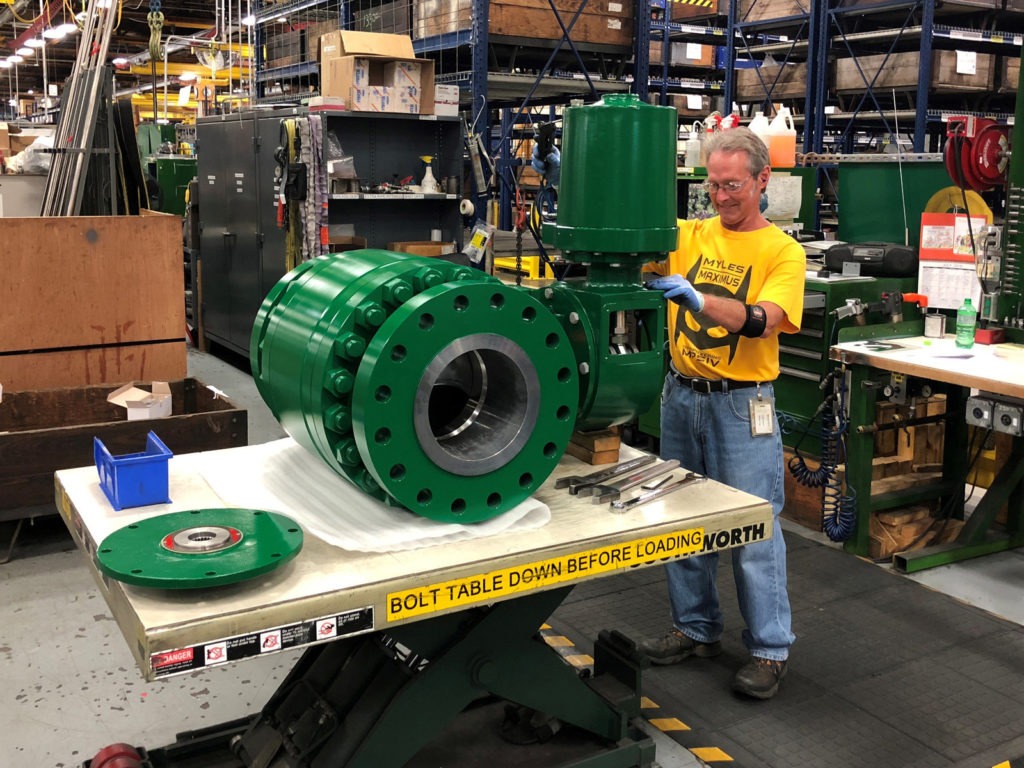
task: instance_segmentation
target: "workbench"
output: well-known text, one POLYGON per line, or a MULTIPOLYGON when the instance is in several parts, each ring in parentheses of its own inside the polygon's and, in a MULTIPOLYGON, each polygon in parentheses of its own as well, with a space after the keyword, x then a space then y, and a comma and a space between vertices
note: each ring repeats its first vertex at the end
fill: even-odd
MULTIPOLYGON (((283 742, 291 755, 319 751, 326 766, 401 766, 472 701, 489 694, 549 713, 618 745, 622 762, 603 762, 599 765, 648 765, 654 746, 627 738, 639 708, 638 658, 630 641, 614 633, 598 639, 593 680, 584 680, 539 639, 538 629, 576 583, 699 553, 729 548, 769 538, 774 530, 768 502, 709 480, 692 483, 665 497, 621 514, 553 487, 558 477, 591 473, 595 469, 567 455, 534 498, 550 507, 550 519, 544 526, 395 552, 367 552, 338 549, 306 531, 304 547, 294 560, 261 577, 216 589, 167 591, 135 587, 108 578, 97 569, 94 557, 98 543, 112 531, 143 517, 176 511, 235 506, 202 477, 221 451, 174 456, 169 462, 170 503, 114 512, 100 489, 95 467, 57 471, 55 500, 77 544, 89 558, 91 571, 147 681, 290 648, 310 647, 256 722, 247 724, 239 765, 265 765, 260 757, 283 742), (339 746, 321 732, 324 721, 337 725, 339 746), (310 720, 321 723, 315 735, 303 730, 310 720), (415 712, 416 733, 409 733, 408 717, 415 712)), ((338 477, 334 493, 340 506, 359 493, 338 477)), ((624 446, 622 459, 639 454, 624 446)), ((299 487, 307 480, 297 475, 291 479, 299 487)), ((257 451, 254 445, 234 452, 257 451)))
MULTIPOLYGON (((972 388, 999 399, 1018 401, 1024 398, 1024 344, 975 345, 969 349, 956 348, 952 334, 939 338, 928 338, 919 335, 867 338, 844 340, 830 349, 830 357, 849 371, 849 433, 847 439, 847 486, 858 502, 857 528, 854 538, 845 543, 847 549, 857 554, 867 554, 869 520, 873 512, 940 497, 953 518, 964 518, 964 488, 968 474, 968 430, 964 410, 972 388), (875 424, 875 400, 886 385, 892 387, 892 375, 907 377, 900 385, 913 391, 915 381, 932 383, 931 390, 946 394, 945 432, 942 478, 936 483, 921 483, 909 492, 871 496, 873 432, 863 427, 875 424)), ((1024 456, 1021 437, 1014 437, 1011 456, 968 519, 955 541, 893 555, 895 569, 910 572, 1024 545, 1024 493, 1024 456), (1002 505, 1008 504, 1006 532, 995 532, 990 529, 1002 505)))

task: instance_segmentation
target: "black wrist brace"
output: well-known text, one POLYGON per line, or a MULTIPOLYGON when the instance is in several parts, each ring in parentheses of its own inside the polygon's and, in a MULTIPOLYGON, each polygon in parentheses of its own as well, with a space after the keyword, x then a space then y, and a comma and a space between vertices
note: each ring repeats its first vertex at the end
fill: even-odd
POLYGON ((764 332, 767 324, 767 320, 765 311, 760 305, 754 304, 745 304, 746 314, 746 320, 744 324, 738 331, 739 335, 751 338, 759 338, 764 332))

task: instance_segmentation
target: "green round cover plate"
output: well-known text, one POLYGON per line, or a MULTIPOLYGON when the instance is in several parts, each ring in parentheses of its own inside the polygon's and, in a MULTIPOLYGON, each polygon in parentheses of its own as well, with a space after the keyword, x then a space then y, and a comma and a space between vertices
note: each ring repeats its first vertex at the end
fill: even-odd
POLYGON ((139 586, 173 589, 203 588, 235 583, 270 571, 293 558, 302 549, 303 535, 300 526, 284 515, 260 510, 232 508, 215 508, 177 512, 153 517, 125 526, 106 537, 99 546, 96 558, 100 571, 116 580, 139 586))

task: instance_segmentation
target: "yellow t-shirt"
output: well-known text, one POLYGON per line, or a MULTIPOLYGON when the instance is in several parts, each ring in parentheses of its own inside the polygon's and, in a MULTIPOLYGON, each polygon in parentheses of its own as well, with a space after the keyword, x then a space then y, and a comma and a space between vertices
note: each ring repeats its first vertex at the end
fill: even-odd
MULTIPOLYGON (((687 279, 702 293, 737 299, 747 304, 769 301, 779 306, 785 314, 778 330, 784 333, 798 333, 802 316, 806 257, 800 245, 774 225, 748 232, 725 230, 717 216, 708 219, 677 222, 679 227, 677 250, 670 253, 666 261, 648 264, 644 271, 665 275, 679 274, 687 279)), ((668 325, 672 359, 676 369, 685 375, 716 379, 770 382, 777 378, 779 371, 779 347, 778 332, 767 338, 743 337, 720 326, 706 326, 707 317, 696 315, 670 300, 668 304, 668 325)))

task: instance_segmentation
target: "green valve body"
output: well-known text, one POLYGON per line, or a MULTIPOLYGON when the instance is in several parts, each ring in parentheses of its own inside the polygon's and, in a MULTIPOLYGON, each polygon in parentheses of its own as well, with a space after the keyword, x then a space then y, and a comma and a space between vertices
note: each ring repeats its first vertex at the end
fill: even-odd
POLYGON ((552 238, 566 259, 588 265, 588 276, 533 290, 507 285, 478 271, 443 261, 369 249, 322 257, 299 265, 274 287, 260 308, 251 338, 250 363, 259 392, 292 437, 367 494, 437 521, 470 523, 492 518, 528 498, 557 466, 573 430, 597 429, 628 422, 651 407, 662 387, 665 337, 665 302, 660 292, 644 290, 639 280, 642 265, 665 258, 676 242, 676 110, 650 106, 631 96, 609 96, 596 105, 566 109, 558 221, 552 238))
POLYGON ((662 386, 665 335, 665 302, 660 293, 643 290, 640 280, 641 267, 648 262, 661 260, 677 246, 676 199, 677 110, 649 105, 632 94, 614 94, 592 105, 566 108, 564 116, 557 224, 545 233, 568 261, 587 265, 587 278, 559 284, 542 299, 566 326, 581 366, 579 429, 596 429, 633 420, 653 404, 662 386), (631 325, 639 345, 624 346, 619 328, 631 325))
POLYGON ((428 518, 446 522, 478 522, 508 510, 531 495, 555 468, 568 442, 576 419, 578 387, 573 350, 559 321, 530 294, 477 271, 441 261, 376 250, 362 250, 306 261, 279 282, 261 305, 251 339, 250 361, 257 388, 289 434, 364 492, 383 501, 394 502, 428 518))

